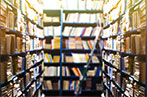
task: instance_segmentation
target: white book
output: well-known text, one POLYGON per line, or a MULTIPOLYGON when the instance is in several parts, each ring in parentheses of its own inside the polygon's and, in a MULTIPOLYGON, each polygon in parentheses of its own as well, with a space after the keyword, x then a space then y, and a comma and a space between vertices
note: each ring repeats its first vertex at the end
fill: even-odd
POLYGON ((86 41, 83 40, 82 42, 84 49, 89 49, 88 45, 87 45, 86 41))
POLYGON ((87 27, 85 32, 84 36, 90 36, 93 28, 91 27, 87 27))
POLYGON ((69 36, 72 30, 72 27, 65 27, 63 33, 64 36, 69 36))
POLYGON ((57 26, 59 27, 54 27, 54 36, 60 36, 61 34, 61 26, 57 26))
POLYGON ((79 63, 80 61, 80 59, 79 54, 73 53, 72 54, 74 63, 79 63))

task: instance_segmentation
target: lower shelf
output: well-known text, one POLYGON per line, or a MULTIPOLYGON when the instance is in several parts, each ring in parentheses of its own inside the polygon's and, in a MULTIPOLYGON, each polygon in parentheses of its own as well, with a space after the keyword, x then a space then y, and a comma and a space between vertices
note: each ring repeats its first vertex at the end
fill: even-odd
MULTIPOLYGON (((78 95, 81 96, 91 96, 89 97, 93 96, 102 97, 100 96, 102 93, 102 91, 96 90, 83 90, 81 94, 78 95)), ((48 90, 44 89, 43 91, 42 89, 42 93, 46 95, 44 96, 54 96, 52 95, 56 96, 60 96, 60 90, 48 90)), ((63 90, 62 92, 62 96, 74 96, 75 95, 74 91, 67 90, 63 90)))

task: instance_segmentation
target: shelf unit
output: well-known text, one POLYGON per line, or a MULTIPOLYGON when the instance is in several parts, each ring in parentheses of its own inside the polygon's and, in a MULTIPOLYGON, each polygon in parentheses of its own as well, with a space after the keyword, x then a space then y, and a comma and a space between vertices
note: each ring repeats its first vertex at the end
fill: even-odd
MULTIPOLYGON (((62 35, 64 27, 68 26, 73 27, 96 27, 97 25, 97 23, 71 23, 63 22, 63 14, 76 13, 94 13, 98 14, 103 12, 100 10, 44 10, 44 14, 45 12, 47 16, 54 17, 58 17, 60 18, 60 22, 44 22, 44 26, 61 26, 61 36, 59 36, 60 38, 60 49, 44 49, 45 54, 46 53, 55 54, 59 54, 60 56, 60 63, 51 63, 45 62, 44 65, 46 67, 54 66, 56 67, 60 66, 60 75, 58 76, 44 76, 44 82, 46 80, 56 81, 60 80, 60 86, 59 90, 53 90, 43 89, 42 92, 44 94, 47 96, 51 96, 54 95, 59 96, 63 95, 63 96, 67 95, 71 96, 76 95, 73 90, 63 90, 63 80, 68 80, 75 79, 73 80, 78 80, 81 78, 78 76, 62 76, 62 66, 73 67, 81 67, 83 68, 88 63, 70 63, 62 62, 62 53, 70 52, 75 53, 90 53, 92 49, 64 49, 62 46, 63 42, 63 38, 68 39, 70 37, 75 38, 75 36, 64 36, 62 35)), ((99 48, 98 48, 94 50, 94 52, 100 61, 100 63, 90 63, 90 67, 88 69, 96 67, 101 66, 102 62, 101 64, 101 56, 102 58, 99 48)), ((103 92, 100 90, 96 90, 97 89, 93 90, 82 90, 82 93, 78 95, 82 96, 86 95, 86 96, 91 94, 92 92, 94 97, 94 95, 99 95, 103 92)), ((94 40, 95 38, 95 36, 81 36, 79 37, 83 40, 94 40)), ((90 76, 85 77, 87 78, 98 79, 100 84, 102 81, 102 77, 90 76)), ((45 36, 45 39, 52 39, 55 37, 53 36, 45 36)))
MULTIPOLYGON (((16 83, 14 83, 20 80, 23 79, 23 84, 22 84, 23 89, 21 90, 20 91, 19 96, 30 96, 30 94, 28 94, 28 92, 34 83, 36 83, 34 87, 35 91, 34 89, 34 93, 33 95, 31 94, 32 97, 36 97, 40 95, 38 92, 41 88, 42 86, 42 81, 40 79, 44 71, 42 67, 42 64, 44 60, 43 59, 43 49, 35 49, 28 51, 26 51, 26 43, 25 43, 24 48, 25 48, 24 52, 22 52, 11 54, 0 54, 0 62, 7 61, 8 61, 8 57, 12 56, 12 61, 15 57, 20 56, 23 58, 24 62, 22 64, 23 70, 18 73, 19 74, 14 74, 11 78, 11 79, 5 82, 1 82, 0 85, 0 97, 2 93, 2 88, 6 87, 6 89, 8 85, 12 85, 13 89, 16 83), (36 61, 34 57, 33 59, 33 65, 28 68, 26 66, 26 60, 27 62, 26 57, 27 53, 32 54, 30 55, 35 54, 41 53, 40 54, 42 55, 42 59, 37 62, 36 61), (34 72, 34 75, 31 76, 34 76, 32 80, 27 84, 26 81, 27 80, 26 75, 32 73, 30 72, 34 72), (37 72, 37 68, 41 68, 38 70, 37 72), (33 70, 35 71, 32 71, 33 70)), ((0 26, 0 29, 4 31, 5 32, 7 33, 5 34, 12 34, 16 36, 17 37, 25 38, 24 39, 25 41, 26 42, 26 36, 27 36, 33 39, 36 38, 37 38, 43 42, 44 38, 40 37, 36 36, 38 35, 34 35, 28 34, 26 27, 25 30, 27 32, 14 31, 16 30, 11 29, 6 27, 0 26)), ((30 19, 27 15, 22 12, 22 9, 19 9, 12 4, 12 3, 7 0, 1 0, 4 2, 13 9, 13 12, 18 11, 23 15, 26 20, 25 19, 25 24, 28 20, 29 21, 34 25, 36 25, 36 27, 42 30, 43 30, 43 26, 42 26, 38 24, 33 20, 30 19)), ((32 7, 29 9, 33 9, 36 13, 37 14, 38 12, 32 7)), ((28 2, 26 3, 30 3, 26 0, 24 0, 28 2)), ((11 91, 14 92, 14 90, 11 91)), ((14 95, 13 92, 12 95, 14 95)), ((1 51, 1 47, 0 49, 1 51)), ((2 65, 1 63, 0 65, 2 65)), ((43 48, 43 45, 42 46, 43 48)))
MULTIPOLYGON (((129 97, 125 94, 126 90, 124 90, 123 84, 122 84, 124 79, 126 79, 126 80, 131 82, 131 85, 133 86, 132 89, 134 89, 133 91, 133 95, 131 97, 137 97, 135 96, 134 91, 136 90, 134 89, 134 84, 136 84, 140 86, 145 89, 145 92, 144 93, 145 93, 143 97, 147 97, 147 84, 146 84, 147 83, 147 77, 146 77, 146 82, 144 83, 144 82, 142 82, 135 79, 134 75, 128 73, 124 70, 124 62, 123 62, 125 56, 128 56, 132 58, 133 58, 136 56, 139 58, 140 61, 146 62, 146 69, 145 69, 146 70, 146 75, 147 75, 147 59, 146 59, 147 58, 147 44, 146 44, 146 47, 145 50, 146 50, 146 53, 145 54, 134 54, 134 53, 130 53, 130 52, 128 53, 128 52, 122 52, 122 46, 123 44, 122 41, 121 41, 123 38, 130 37, 131 35, 134 35, 134 34, 141 34, 141 30, 146 30, 146 33, 147 33, 147 26, 139 27, 135 29, 132 29, 130 31, 122 32, 120 31, 121 28, 119 27, 119 30, 117 34, 114 34, 114 35, 113 34, 108 36, 103 36, 101 38, 102 41, 104 41, 109 39, 116 39, 117 37, 120 37, 120 50, 113 50, 114 49, 104 48, 104 45, 102 50, 105 53, 102 55, 102 58, 103 58, 103 67, 106 67, 103 69, 103 80, 107 81, 104 84, 106 91, 109 91, 107 92, 108 94, 105 95, 106 97, 114 97, 114 96, 119 96, 119 97, 129 97), (119 54, 120 55, 120 61, 119 61, 119 65, 121 66, 118 68, 117 66, 115 66, 113 62, 114 62, 114 60, 110 60, 108 59, 107 60, 105 59, 105 55, 104 54, 106 54, 107 55, 108 54, 109 55, 109 54, 119 54), (119 74, 120 78, 119 80, 120 80, 120 84, 117 83, 116 79, 114 79, 113 75, 111 74, 113 71, 111 73, 108 70, 106 70, 108 67, 109 69, 111 68, 114 69, 114 71, 118 74, 119 74), (111 89, 112 86, 111 83, 113 83, 114 86, 119 90, 118 95, 114 95, 113 91, 114 92, 114 90, 111 89), (110 73, 111 75, 108 74, 110 73)), ((126 4, 128 0, 124 0, 125 3, 125 11, 122 14, 118 16, 119 17, 112 21, 113 21, 107 24, 103 27, 103 30, 105 30, 108 29, 111 25, 113 25, 114 23, 119 22, 119 24, 118 25, 120 25, 120 22, 122 20, 123 16, 125 16, 127 12, 131 10, 133 12, 135 11, 135 7, 137 7, 138 5, 140 5, 141 2, 143 2, 144 0, 137 0, 136 3, 133 4, 132 6, 128 8, 128 9, 126 8, 126 4)), ((116 7, 115 5, 114 8, 111 9, 111 11, 109 12, 109 15, 113 9, 115 9, 116 7)), ((146 41, 145 43, 147 43, 147 38, 146 38, 146 40, 143 41, 146 41)), ((147 4, 146 0, 145 3, 146 3, 145 6, 147 8, 146 4, 147 4)), ((146 18, 147 18, 147 15, 146 15, 146 18)), ((147 25, 147 22, 146 22, 146 25, 147 25)), ((146 34, 146 37, 147 37, 147 34, 146 34)), ((120 2, 121 0, 119 0, 120 2)))

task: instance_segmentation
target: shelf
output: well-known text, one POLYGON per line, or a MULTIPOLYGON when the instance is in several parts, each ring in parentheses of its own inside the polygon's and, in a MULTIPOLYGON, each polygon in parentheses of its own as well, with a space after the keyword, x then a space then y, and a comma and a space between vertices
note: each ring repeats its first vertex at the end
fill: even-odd
POLYGON ((63 38, 67 38, 71 37, 74 38, 79 37, 83 40, 93 40, 97 37, 93 36, 63 36, 63 38))
POLYGON ((62 24, 59 22, 44 22, 44 26, 46 27, 47 26, 60 26, 62 24))
POLYGON ((40 40, 44 40, 44 37, 39 37, 35 35, 32 35, 28 33, 25 35, 27 35, 31 38, 34 39, 35 38, 39 38, 40 40))
MULTIPOLYGON (((62 49, 63 54, 64 53, 67 52, 80 53, 90 53, 92 49, 62 49)), ((60 49, 44 49, 44 52, 47 53, 60 53, 60 49)), ((96 53, 96 48, 95 51, 96 53)))
POLYGON ((25 0, 29 6, 29 8, 33 10, 37 13, 39 12, 34 8, 33 8, 29 2, 27 1, 29 0, 25 0))
POLYGON ((37 24, 32 20, 29 18, 27 18, 29 17, 25 15, 21 10, 17 8, 7 0, 4 0, 6 4, 7 4, 13 8, 15 10, 19 10, 21 13, 23 15, 30 21, 38 27, 38 28, 43 29, 43 27, 37 24))
POLYGON ((127 52, 123 52, 115 50, 109 49, 107 49, 103 48, 102 50, 114 53, 120 53, 122 57, 123 56, 132 56, 145 57, 145 55, 141 54, 135 54, 127 52))
POLYGON ((103 37, 100 39, 104 40, 107 40, 109 38, 115 38, 121 34, 122 33, 118 33, 118 34, 107 36, 109 37, 103 37))
POLYGON ((0 55, 1 59, 1 60, 5 60, 9 57, 7 56, 13 56, 11 57, 18 56, 25 56, 26 54, 26 53, 30 52, 32 54, 33 53, 40 52, 44 49, 35 49, 37 50, 32 50, 24 52, 17 53, 11 54, 6 54, 0 55))
POLYGON ((15 34, 17 36, 22 37, 23 35, 23 33, 18 31, 15 31, 6 27, 0 26, 0 29, 3 29, 6 33, 7 34, 15 34))
POLYGON ((110 23, 103 27, 103 29, 106 29, 110 27, 110 25, 114 24, 115 22, 121 19, 124 14, 125 13, 122 14, 114 20, 110 22, 110 23))
POLYGON ((109 87, 105 82, 104 85, 104 86, 109 92, 112 96, 112 97, 116 97, 114 96, 113 96, 112 92, 109 87))
POLYGON ((140 0, 138 1, 132 6, 128 9, 122 14, 117 18, 102 28, 105 29, 106 29, 110 27, 110 25, 114 24, 116 21, 120 20, 123 16, 123 14, 124 16, 127 11, 128 13, 128 10, 132 10, 133 9, 144 0, 140 0))
MULTIPOLYGON (((134 80, 134 82, 135 82, 139 85, 145 87, 145 83, 141 82, 138 81, 134 79, 134 76, 129 74, 123 70, 117 69, 115 66, 103 59, 104 63, 109 66, 116 69, 118 71, 122 73, 123 77, 128 77, 134 80)), ((103 72, 109 79, 110 77, 110 76, 104 72, 103 72)))
POLYGON ((101 50, 113 53, 120 53, 120 51, 109 49, 102 48, 104 49, 101 50))
MULTIPOLYGON (((60 80, 60 76, 44 76, 44 80, 53 80, 51 81, 55 80, 53 81, 57 80, 60 80)), ((75 80, 79 80, 79 76, 62 76, 62 79, 65 80, 72 80, 70 79, 75 80)))
POLYGON ((61 10, 57 10, 59 9, 55 10, 43 10, 43 14, 44 12, 47 16, 52 17, 59 17, 61 13, 61 10))
MULTIPOLYGON (((83 67, 87 64, 85 63, 62 63, 62 66, 75 67, 83 67)), ((47 67, 52 66, 60 66, 60 63, 49 63, 45 62, 44 65, 45 66, 49 66, 47 67)), ((89 67, 94 66, 101 66, 101 63, 90 63, 89 65, 91 66, 89 67)))
MULTIPOLYGON (((62 52, 67 52, 80 53, 89 53, 93 50, 91 49, 62 49, 62 52)), ((96 48, 95 51, 93 52, 96 52, 96 48)))
POLYGON ((32 54, 35 53, 43 51, 45 49, 33 49, 35 50, 26 51, 27 54, 28 52, 32 54))
POLYGON ((125 92, 124 89, 119 86, 117 82, 112 79, 111 81, 112 81, 114 85, 118 88, 121 93, 124 93, 125 92))
POLYGON ((90 14, 95 13, 103 13, 103 10, 63 10, 63 13, 67 13, 65 14, 70 13, 92 13, 90 14))
MULTIPOLYGON (((62 76, 62 79, 65 80, 72 80, 70 79, 75 80, 79 80, 81 78, 78 76, 62 76)), ((60 76, 44 76, 44 80, 53 80, 51 81, 55 80, 54 81, 60 80, 60 76)), ((86 78, 101 79, 99 80, 103 79, 101 77, 93 76, 87 76, 86 78)))
POLYGON ((113 65, 109 62, 108 62, 104 59, 103 58, 104 63, 109 66, 116 69, 118 71, 120 71, 120 69, 119 69, 113 65))
POLYGON ((34 78, 33 80, 29 82, 27 86, 22 90, 22 93, 28 92, 27 91, 35 81, 34 78))
POLYGON ((50 38, 48 39, 53 39, 55 37, 53 36, 45 36, 45 39, 50 38))
POLYGON ((43 70, 36 76, 36 80, 37 79, 43 74, 44 70, 43 70))
POLYGON ((43 59, 37 62, 29 68, 25 70, 27 71, 25 72, 29 72, 30 70, 31 69, 36 67, 40 65, 41 63, 42 65, 43 60, 43 59))
POLYGON ((44 49, 44 53, 55 53, 55 54, 59 53, 60 55, 60 49, 44 49))
POLYGON ((144 26, 130 31, 124 32, 123 31, 123 36, 127 37, 128 36, 132 35, 133 34, 140 34, 140 30, 144 29, 145 31, 146 26, 144 26))
MULTIPOLYGON (((90 97, 95 96, 101 95, 102 91, 100 90, 82 90, 82 93, 78 95, 81 96, 85 96, 83 97, 87 96, 91 96, 90 97), (91 94, 92 94, 93 95, 91 95, 91 94)), ((56 95, 60 95, 60 90, 51 90, 43 89, 42 92, 44 94, 47 96, 54 96, 56 93, 56 95)), ((62 95, 65 96, 74 96, 75 95, 75 91, 71 90, 62 90, 62 95)))
POLYGON ((37 87, 37 88, 34 93, 32 97, 35 97, 38 91, 42 86, 42 83, 40 83, 37 87))
POLYGON ((103 71, 103 73, 106 77, 110 79, 111 78, 107 73, 103 71))
POLYGON ((97 23, 75 23, 65 22, 64 21, 63 26, 67 26, 78 27, 93 27, 97 26, 97 23))
POLYGON ((134 79, 134 82, 141 86, 145 88, 146 86, 146 84, 142 82, 138 81, 134 79))

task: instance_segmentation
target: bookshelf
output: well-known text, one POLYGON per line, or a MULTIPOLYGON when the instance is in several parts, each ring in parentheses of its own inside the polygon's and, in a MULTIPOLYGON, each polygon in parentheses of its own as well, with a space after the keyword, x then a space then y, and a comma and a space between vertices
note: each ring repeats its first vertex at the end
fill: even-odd
MULTIPOLYGON (((74 27, 76 28, 81 27, 81 29, 86 29, 83 27, 92 27, 93 29, 98 25, 97 22, 90 22, 92 23, 86 22, 88 23, 80 22, 66 22, 65 20, 67 16, 68 18, 68 14, 72 13, 85 14, 102 14, 102 11, 100 10, 44 10, 45 15, 46 13, 44 20, 45 31, 47 31, 48 35, 45 36, 46 42, 46 47, 48 47, 44 49, 44 53, 46 54, 44 64, 45 68, 56 68, 58 73, 52 75, 48 75, 51 74, 48 72, 52 69, 45 71, 45 74, 43 78, 44 80, 44 87, 42 91, 42 93, 46 95, 47 96, 52 96, 56 94, 56 96, 62 95, 65 96, 65 95, 74 96, 75 94, 75 90, 71 90, 66 87, 69 87, 70 86, 69 82, 71 79, 72 81, 77 83, 79 81, 80 77, 80 76, 75 75, 71 68, 80 68, 84 70, 84 67, 86 70, 86 67, 87 61, 83 62, 67 62, 65 61, 65 57, 68 56, 68 53, 72 53, 72 55, 69 55, 70 58, 77 55, 77 54, 81 54, 81 56, 89 55, 92 49, 93 48, 84 49, 83 47, 82 49, 73 47, 69 48, 66 47, 64 42, 69 40, 72 39, 80 38, 81 41, 88 41, 93 40, 97 37, 96 36, 94 33, 91 37, 90 35, 86 36, 64 35, 62 34, 67 31, 63 31, 67 28, 65 27, 74 27), (55 49, 53 44, 52 39, 53 41, 56 37, 60 37, 60 47, 59 47, 55 49), (53 32, 56 30, 51 30, 58 28, 58 26, 60 26, 61 32, 53 32), (57 61, 54 62, 54 56, 59 56, 57 61), (68 72, 68 68, 70 73, 71 72, 74 74, 64 74, 64 72, 68 72), (51 32, 56 33, 56 34, 50 34, 51 32), (47 57, 49 57, 49 59, 47 62, 47 57), (69 86, 65 86, 65 84, 66 82, 66 85, 69 85, 69 86), (58 88, 54 86, 57 86, 58 83, 58 88), (58 33, 60 33, 61 34, 56 35, 58 33), (49 85, 48 87, 46 86, 49 85)), ((90 79, 92 84, 93 84, 90 90, 82 89, 82 93, 78 95, 82 96, 86 95, 88 95, 93 92, 93 96, 100 95, 102 92, 102 78, 100 72, 100 70, 98 74, 99 75, 93 76, 89 75, 86 76, 84 82, 83 82, 85 85, 86 87, 86 80, 87 82, 89 78, 90 79), (97 89, 96 89, 96 83, 101 88, 97 89)), ((98 62, 90 63, 90 65, 88 68, 89 72, 91 69, 91 71, 95 69, 93 68, 101 68, 102 62, 101 54, 98 44, 96 45, 98 48, 97 47, 94 51, 94 53, 96 57, 99 61, 98 62)), ((73 43, 75 42, 73 42, 72 41, 73 45, 77 45, 73 43)), ((82 32, 78 31, 76 32, 80 33, 82 32)))
MULTIPOLYGON (((42 17, 41 15, 42 13, 32 6, 30 7, 31 4, 30 1, 24 0, 18 0, 14 2, 6 0, 1 0, 0 2, 1 12, 0 10, 0 15, 4 20, 0 21, 0 75, 1 73, 0 82, 0 96, 12 96, 10 97, 17 96, 29 96, 33 97, 40 96, 40 90, 42 86, 42 81, 40 78, 44 71, 43 68, 42 64, 44 60, 43 57, 43 43, 44 39, 43 34, 43 26, 41 22, 42 17), (30 10, 34 13, 30 19, 29 15, 28 10, 30 10), (3 48, 5 44, 4 45, 5 41, 7 46, 6 49, 3 48), (28 9, 27 11, 23 9, 24 5, 28 9), (38 18, 34 19, 34 15, 38 16, 38 18), (13 17, 10 19, 13 21, 9 22, 9 17, 13 17), (35 40, 35 43, 30 43, 29 41, 34 42, 35 40), (33 31, 35 32, 31 32, 31 29, 35 30, 33 31), (13 16, 9 16, 10 13, 13 16), (8 11, 9 13, 6 12, 8 11)), ((41 7, 42 5, 41 0, 40 1, 36 1, 40 6, 41 7)))
MULTIPOLYGON (((101 36, 101 40, 103 43, 102 55, 103 61, 103 77, 105 89, 105 96, 107 97, 111 97, 116 96, 121 97, 126 96, 124 97, 133 96, 131 97, 140 96, 145 97, 147 96, 146 77, 145 77, 147 69, 146 68, 146 54, 147 56, 146 49, 146 21, 141 19, 147 18, 146 17, 146 1, 144 0, 133 0, 135 1, 127 0, 116 0, 119 2, 115 4, 113 4, 113 7, 109 9, 105 9, 105 7, 104 8, 105 12, 104 13, 104 19, 105 19, 104 23, 103 32, 101 36), (143 18, 143 14, 139 14, 136 12, 141 12, 144 10, 145 14, 144 12, 145 17, 143 18), (138 37, 140 37, 141 41, 134 41, 138 37), (115 14, 117 17, 114 18, 111 16, 115 14), (119 10, 120 5, 121 6, 122 6, 121 10, 119 10), (124 24, 126 28, 125 30, 124 28, 124 24), (142 42, 142 45, 138 44, 142 42), (137 47, 140 47, 140 49, 137 49, 137 47), (140 50, 143 49, 140 53, 140 50), (118 12, 115 11, 117 10, 118 12), (133 39, 135 36, 134 40, 133 39)), ((108 1, 109 2, 104 2, 104 6, 106 6, 109 4, 111 5, 112 3, 108 1)))

